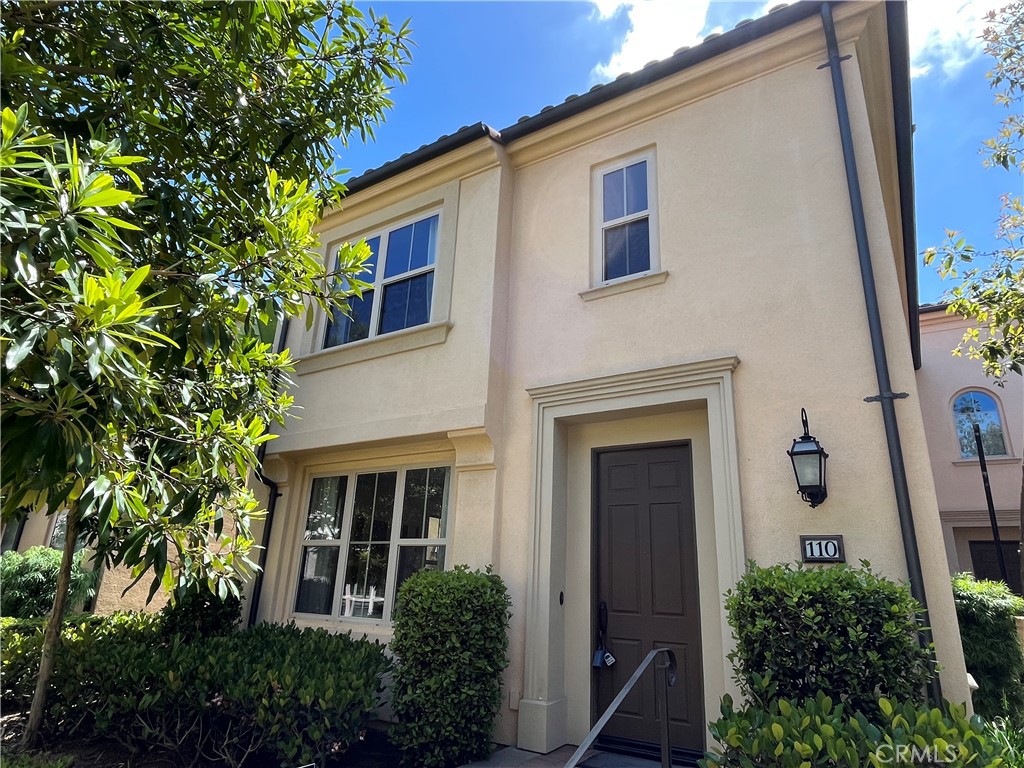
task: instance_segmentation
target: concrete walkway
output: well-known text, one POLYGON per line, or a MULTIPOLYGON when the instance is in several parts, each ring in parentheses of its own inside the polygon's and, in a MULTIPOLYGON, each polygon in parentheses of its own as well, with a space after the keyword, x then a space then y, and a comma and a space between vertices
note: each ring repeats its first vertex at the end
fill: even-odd
MULTIPOLYGON (((577 748, 572 746, 564 746, 546 755, 525 751, 510 747, 501 748, 487 760, 472 763, 463 768, 563 768, 577 748)), ((581 763, 586 768, 660 768, 659 762, 601 752, 592 749, 587 751, 581 763)))
MULTIPOLYGON (((506 747, 498 750, 486 761, 474 762, 463 768, 529 768, 562 768, 574 753, 576 748, 572 746, 564 746, 546 755, 517 749, 513 747, 506 747)), ((597 753, 593 750, 588 750, 585 759, 597 753)))

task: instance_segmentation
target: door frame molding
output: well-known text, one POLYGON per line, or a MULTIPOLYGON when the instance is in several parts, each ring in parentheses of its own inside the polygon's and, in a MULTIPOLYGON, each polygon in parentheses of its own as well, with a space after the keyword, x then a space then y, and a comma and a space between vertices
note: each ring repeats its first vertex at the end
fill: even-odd
MULTIPOLYGON (((745 560, 732 375, 740 361, 736 355, 529 388, 534 412, 529 550, 525 604, 526 627, 523 693, 519 711, 518 746, 526 750, 547 753, 567 743, 568 701, 565 680, 565 619, 559 596, 564 592, 567 525, 565 473, 568 423, 596 418, 622 418, 663 411, 666 406, 700 403, 707 411, 711 459, 718 585, 718 595, 734 585, 743 573, 745 560)), ((731 650, 732 641, 724 609, 719 610, 725 654, 731 650)), ((726 672, 723 681, 714 681, 713 690, 729 691, 733 687, 726 672)))

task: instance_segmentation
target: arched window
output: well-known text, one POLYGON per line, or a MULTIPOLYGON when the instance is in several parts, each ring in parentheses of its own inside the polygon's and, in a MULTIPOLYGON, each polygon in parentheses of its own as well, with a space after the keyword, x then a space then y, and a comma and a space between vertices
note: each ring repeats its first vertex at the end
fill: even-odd
POLYGON ((992 396, 982 391, 973 390, 962 393, 953 402, 953 416, 962 458, 972 458, 978 455, 973 429, 974 423, 980 427, 983 448, 986 456, 1003 456, 1007 454, 1006 445, 998 405, 992 396))

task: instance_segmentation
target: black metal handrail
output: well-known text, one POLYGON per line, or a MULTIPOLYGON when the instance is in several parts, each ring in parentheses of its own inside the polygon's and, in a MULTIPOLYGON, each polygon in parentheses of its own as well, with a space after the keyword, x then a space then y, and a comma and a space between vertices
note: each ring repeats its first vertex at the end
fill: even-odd
POLYGON ((669 648, 656 648, 649 652, 645 658, 616 696, 563 768, 575 768, 602 730, 653 660, 661 654, 665 654, 667 658, 664 664, 655 665, 656 677, 658 670, 662 671, 664 678, 664 685, 655 684, 660 712, 661 762, 662 768, 671 768, 671 751, 669 737, 668 688, 674 686, 677 680, 675 653, 669 648))

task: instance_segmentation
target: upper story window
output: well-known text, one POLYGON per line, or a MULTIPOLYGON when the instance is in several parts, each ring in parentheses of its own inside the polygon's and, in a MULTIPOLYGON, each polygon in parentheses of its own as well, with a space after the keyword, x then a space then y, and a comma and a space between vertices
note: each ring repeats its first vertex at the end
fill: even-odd
POLYGON ((390 621, 398 588, 411 574, 423 569, 443 569, 446 545, 448 500, 451 476, 450 466, 403 469, 315 478, 313 482, 301 548, 295 613, 390 621))
POLYGON ((983 391, 972 390, 963 393, 956 397, 953 403, 953 416, 962 458, 971 458, 979 456, 972 426, 976 423, 980 428, 982 443, 986 456, 1003 456, 1008 454, 998 406, 994 398, 983 391))
POLYGON ((361 296, 349 298, 349 315, 335 308, 327 325, 324 348, 336 346, 428 323, 431 319, 435 265, 437 253, 439 214, 434 213, 365 238, 372 254, 364 264, 370 273, 362 278, 373 286, 361 296))
POLYGON ((656 214, 654 152, 647 152, 595 169, 595 243, 596 249, 594 271, 595 285, 650 273, 658 268, 656 228, 656 214))

